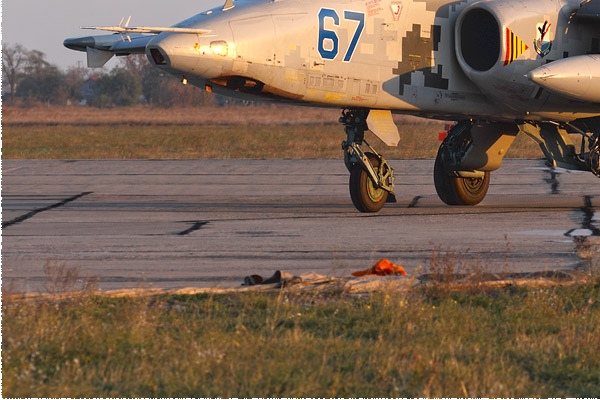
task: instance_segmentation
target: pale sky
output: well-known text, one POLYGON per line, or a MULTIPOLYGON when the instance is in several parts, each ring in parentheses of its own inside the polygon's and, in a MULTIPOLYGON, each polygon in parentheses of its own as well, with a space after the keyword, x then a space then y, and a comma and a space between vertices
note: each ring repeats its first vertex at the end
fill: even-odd
MULTIPOLYGON (((28 50, 39 50, 46 54, 46 60, 64 69, 70 66, 76 66, 78 61, 86 66, 86 56, 84 52, 78 52, 67 49, 62 44, 67 37, 86 36, 96 34, 106 34, 106 32, 80 30, 79 26, 108 25, 118 25, 122 17, 132 16, 130 25, 170 26, 191 16, 223 4, 225 0, 102 0, 95 1, 81 0, 2 0, 2 42, 12 45, 20 43, 28 50)), ((115 61, 111 61, 106 67, 111 68, 115 61)))

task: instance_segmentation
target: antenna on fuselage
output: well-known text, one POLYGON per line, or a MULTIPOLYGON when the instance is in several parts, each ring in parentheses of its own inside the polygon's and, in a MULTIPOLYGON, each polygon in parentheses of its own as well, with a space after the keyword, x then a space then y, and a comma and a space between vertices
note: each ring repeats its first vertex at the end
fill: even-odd
POLYGON ((235 7, 234 2, 234 0, 226 0, 226 1, 223 7, 222 11, 227 11, 235 7))

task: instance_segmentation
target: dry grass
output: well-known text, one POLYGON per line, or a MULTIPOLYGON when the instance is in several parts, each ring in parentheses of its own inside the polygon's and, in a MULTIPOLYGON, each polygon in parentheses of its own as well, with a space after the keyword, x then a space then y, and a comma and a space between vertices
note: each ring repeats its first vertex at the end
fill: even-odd
MULTIPOLYGON (((174 109, 151 109, 142 107, 107 109, 84 107, 54 107, 26 109, 5 109, 3 113, 3 159, 186 159, 209 158, 342 158, 340 142, 346 138, 338 121, 340 109, 304 107, 285 105, 246 106, 239 106, 174 109)), ((366 139, 388 158, 418 159, 435 157, 439 146, 438 133, 444 131, 444 123, 407 116, 394 116, 401 135, 399 148, 388 148, 368 132, 366 139)), ((509 152, 509 157, 537 158, 541 155, 538 146, 526 138, 519 137, 509 152)))
MULTIPOLYGON (((83 126, 62 125, 58 126, 12 126, 4 129, 3 136, 3 158, 8 159, 185 159, 230 158, 284 158, 299 159, 322 158, 342 158, 341 142, 345 137, 339 125, 304 125, 278 126, 258 125, 252 126, 230 125, 161 125, 157 126, 117 125, 83 126)), ((440 143, 431 140, 435 134, 417 134, 405 136, 405 141, 399 148, 387 148, 369 133, 366 138, 389 158, 434 158, 440 143)), ((407 129, 416 129, 408 125, 407 129)))
POLYGON ((16 125, 100 125, 106 124, 117 125, 256 125, 266 125, 325 124, 337 122, 340 113, 338 109, 332 108, 304 107, 285 105, 263 105, 259 106, 243 106, 179 108, 148 108, 143 106, 102 109, 91 107, 65 107, 11 108, 3 110, 3 124, 16 125))
MULTIPOLYGON (((237 105, 220 107, 216 106, 181 108, 150 108, 141 106, 106 109, 74 106, 68 107, 58 107, 54 106, 30 108, 4 108, 2 117, 3 125, 97 125, 105 124, 170 125, 285 125, 314 124, 319 125, 336 124, 341 113, 340 108, 309 107, 280 104, 262 104, 254 106, 247 106, 237 105)), ((399 115, 395 117, 396 122, 412 125, 435 125, 443 128, 443 123, 410 116, 403 116, 399 115)))

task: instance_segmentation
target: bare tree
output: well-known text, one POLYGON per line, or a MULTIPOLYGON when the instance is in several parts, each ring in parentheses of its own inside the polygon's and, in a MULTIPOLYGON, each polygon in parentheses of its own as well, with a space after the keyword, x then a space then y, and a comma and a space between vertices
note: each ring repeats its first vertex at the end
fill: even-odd
POLYGON ((138 76, 142 74, 145 67, 150 65, 147 58, 145 54, 135 54, 124 57, 120 58, 121 64, 125 70, 129 72, 138 76))
POLYGON ((11 103, 14 103, 18 82, 25 70, 28 64, 28 53, 21 44, 10 45, 2 43, 2 57, 3 77, 8 84, 10 89, 10 93, 11 103))
POLYGON ((68 96, 68 92, 65 87, 64 82, 64 75, 58 67, 46 61, 46 55, 42 52, 38 50, 26 51, 26 61, 22 77, 19 81, 20 88, 19 93, 29 101, 36 101, 51 104, 61 104, 65 102, 68 96))
POLYGON ((98 80, 97 84, 98 96, 94 99, 93 104, 98 107, 130 106, 136 104, 139 100, 142 91, 141 80, 139 76, 132 73, 121 67, 116 67, 111 70, 110 74, 103 75, 98 80))
POLYGON ((68 67, 64 76, 64 84, 65 90, 67 94, 67 98, 70 100, 80 101, 84 98, 82 93, 81 88, 85 81, 88 75, 88 71, 84 68, 80 66, 68 67))

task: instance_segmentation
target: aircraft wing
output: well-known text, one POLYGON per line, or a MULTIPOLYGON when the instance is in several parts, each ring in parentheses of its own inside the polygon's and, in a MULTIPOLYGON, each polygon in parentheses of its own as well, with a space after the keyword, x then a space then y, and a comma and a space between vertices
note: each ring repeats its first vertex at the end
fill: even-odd
POLYGON ((146 46, 151 39, 156 35, 132 34, 128 34, 126 38, 125 35, 117 34, 90 36, 78 37, 66 39, 63 44, 69 49, 86 52, 88 67, 92 68, 101 67, 115 55, 144 54, 146 46))
POLYGON ((136 27, 128 27, 129 21, 123 26, 123 19, 118 26, 101 26, 83 27, 80 29, 88 29, 115 32, 114 34, 106 35, 88 36, 65 39, 64 46, 72 50, 83 51, 87 53, 87 57, 88 67, 101 67, 115 55, 121 56, 132 54, 144 54, 147 44, 158 34, 165 32, 204 35, 210 32, 210 30, 193 28, 179 27, 148 27, 144 26, 136 27))

